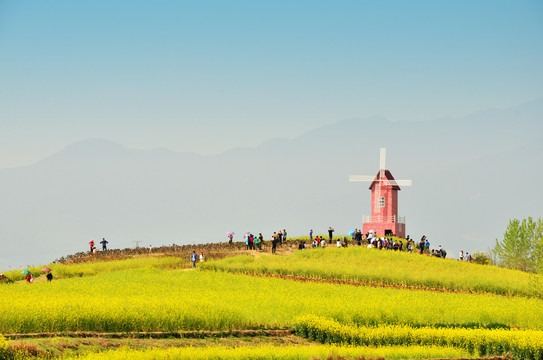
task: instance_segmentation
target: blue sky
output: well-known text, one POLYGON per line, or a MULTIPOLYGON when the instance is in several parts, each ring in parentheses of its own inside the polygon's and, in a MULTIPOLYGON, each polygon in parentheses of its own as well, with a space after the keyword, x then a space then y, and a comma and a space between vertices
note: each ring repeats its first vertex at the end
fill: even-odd
POLYGON ((99 1, 85 2, 63 1, 0 1, 0 168, 30 164, 76 141, 97 137, 113 140, 135 148, 167 147, 175 150, 211 154, 238 146, 253 146, 272 137, 291 138, 315 127, 345 119, 381 115, 393 120, 427 121, 446 116, 459 117, 482 109, 507 107, 543 97, 543 1, 223 1, 99 1))

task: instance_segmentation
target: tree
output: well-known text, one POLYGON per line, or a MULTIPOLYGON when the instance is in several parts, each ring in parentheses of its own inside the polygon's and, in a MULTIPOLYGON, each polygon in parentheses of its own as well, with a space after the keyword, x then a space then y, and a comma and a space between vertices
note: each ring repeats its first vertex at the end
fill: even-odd
POLYGON ((522 222, 517 219, 510 220, 509 224, 504 234, 502 241, 496 240, 495 252, 499 260, 499 265, 509 268, 532 272, 543 272, 543 221, 540 217, 535 223, 531 217, 527 219, 523 219, 522 222))

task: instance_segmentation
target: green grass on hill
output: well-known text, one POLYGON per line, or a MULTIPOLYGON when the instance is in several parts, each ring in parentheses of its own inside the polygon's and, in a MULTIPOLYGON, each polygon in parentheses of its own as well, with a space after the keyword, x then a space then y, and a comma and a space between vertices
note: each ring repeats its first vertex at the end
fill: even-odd
POLYGON ((404 286, 417 286, 441 289, 484 292, 502 295, 518 295, 543 298, 543 276, 514 270, 510 270, 492 266, 476 264, 415 254, 358 247, 340 248, 331 247, 324 249, 309 249, 282 256, 263 255, 259 256, 243 255, 206 263, 204 268, 239 273, 252 273, 294 275, 315 278, 348 280, 366 283, 386 284, 404 286))

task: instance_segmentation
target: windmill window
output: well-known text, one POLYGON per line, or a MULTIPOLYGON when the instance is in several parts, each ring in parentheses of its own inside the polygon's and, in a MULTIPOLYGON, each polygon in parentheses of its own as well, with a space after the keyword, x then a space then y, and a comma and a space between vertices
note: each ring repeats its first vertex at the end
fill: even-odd
POLYGON ((385 197, 379 197, 378 200, 378 207, 385 207, 385 197))

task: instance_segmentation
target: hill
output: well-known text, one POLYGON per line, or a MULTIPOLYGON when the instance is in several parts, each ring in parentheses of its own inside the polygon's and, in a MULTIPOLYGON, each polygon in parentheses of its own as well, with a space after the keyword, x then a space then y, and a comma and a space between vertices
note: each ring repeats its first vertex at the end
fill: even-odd
MULTIPOLYGON (((191 250, 187 247, 174 247, 158 252, 73 256, 63 263, 49 265, 56 277, 51 283, 38 279, 33 285, 22 282, 0 286, 0 294, 4 300, 0 313, 0 333, 12 340, 1 351, 14 356, 25 350, 40 357, 69 358, 80 354, 85 359, 167 358, 172 359, 204 358, 209 359, 272 358, 323 359, 335 356, 351 359, 362 357, 409 358, 462 358, 510 355, 514 359, 541 359, 543 339, 543 302, 538 293, 527 294, 531 285, 520 272, 415 254, 400 253, 359 247, 296 250, 293 242, 280 247, 280 255, 272 255, 267 245, 262 252, 239 250, 241 244, 208 244, 197 249, 215 246, 215 252, 209 250, 208 261, 192 269, 186 255, 191 250), (502 290, 516 279, 520 285, 506 293, 502 290), (440 273, 442 278, 439 287, 432 287, 440 273), (280 277, 260 276, 273 273, 285 276, 280 277), (314 346, 315 341, 334 345, 314 346), (410 286, 421 279, 425 285, 410 286), (471 276, 475 282, 463 284, 471 276), (130 347, 117 350, 122 344, 130 347)), ((541 275, 531 279, 541 282, 541 275)))

